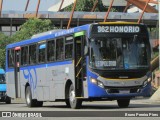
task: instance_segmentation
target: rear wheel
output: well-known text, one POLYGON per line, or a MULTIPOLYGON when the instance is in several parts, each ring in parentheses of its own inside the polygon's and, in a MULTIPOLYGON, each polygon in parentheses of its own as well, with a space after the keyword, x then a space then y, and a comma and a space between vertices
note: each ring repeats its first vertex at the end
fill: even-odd
POLYGON ((25 94, 26 103, 28 107, 36 107, 37 101, 33 99, 32 100, 32 95, 31 91, 30 86, 27 86, 25 94))
POLYGON ((130 103, 130 99, 119 99, 118 101, 117 99, 118 106, 121 108, 127 108, 128 107, 130 103))
POLYGON ((74 109, 79 109, 81 107, 82 101, 81 100, 76 98, 75 91, 73 84, 71 84, 69 91, 69 99, 70 107, 74 109))

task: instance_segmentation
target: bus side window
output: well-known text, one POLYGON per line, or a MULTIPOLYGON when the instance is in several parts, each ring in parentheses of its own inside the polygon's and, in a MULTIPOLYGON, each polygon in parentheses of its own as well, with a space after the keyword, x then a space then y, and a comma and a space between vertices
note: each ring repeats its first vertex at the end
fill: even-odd
POLYGON ((65 46, 65 59, 71 59, 72 58, 73 48, 73 44, 68 44, 66 45, 65 46))
POLYGON ((64 39, 62 38, 58 39, 56 41, 56 57, 57 61, 63 60, 64 58, 64 39))
POLYGON ((71 59, 73 54, 73 36, 68 36, 70 37, 66 37, 65 42, 65 59, 71 59))
POLYGON ((29 64, 31 65, 36 63, 36 44, 32 45, 30 45, 29 48, 29 64))
POLYGON ((43 44, 39 44, 38 47, 38 62, 40 63, 44 63, 45 61, 45 57, 46 53, 45 55, 46 51, 45 53, 46 49, 46 43, 41 43, 43 44))
POLYGON ((26 47, 22 47, 21 54, 21 64, 22 66, 26 66, 28 63, 28 46, 24 46, 26 47))
POLYGON ((8 51, 8 67, 13 67, 14 65, 14 51, 15 50, 11 49, 9 50, 8 51))
POLYGON ((55 61, 55 40, 48 41, 48 42, 47 46, 48 44, 47 51, 47 61, 51 62, 49 61, 55 61))

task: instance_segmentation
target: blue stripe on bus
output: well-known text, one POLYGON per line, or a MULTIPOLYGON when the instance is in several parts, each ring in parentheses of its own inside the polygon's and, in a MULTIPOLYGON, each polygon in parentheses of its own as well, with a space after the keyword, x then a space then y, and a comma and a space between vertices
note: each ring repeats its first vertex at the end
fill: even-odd
MULTIPOLYGON (((71 64, 74 62, 70 61, 63 61, 61 62, 57 62, 45 64, 37 65, 30 66, 22 67, 21 66, 20 70, 23 70, 27 68, 33 68, 31 67, 36 68, 44 68, 45 66, 45 68, 49 67, 62 65, 71 64)), ((14 68, 10 68, 12 69, 7 69, 6 72, 13 72, 14 70, 14 68)))
POLYGON ((14 68, 10 68, 6 69, 6 72, 10 72, 14 71, 14 68))
POLYGON ((5 91, 6 91, 6 84, 0 84, 0 92, 5 91))

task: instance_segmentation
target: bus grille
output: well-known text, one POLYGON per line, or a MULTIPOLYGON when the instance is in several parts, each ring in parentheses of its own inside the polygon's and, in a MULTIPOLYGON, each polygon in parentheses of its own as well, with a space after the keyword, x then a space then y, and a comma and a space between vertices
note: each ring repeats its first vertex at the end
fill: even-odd
POLYGON ((140 86, 138 87, 122 87, 124 88, 120 87, 119 88, 117 87, 118 88, 112 87, 105 87, 107 93, 122 93, 119 91, 128 91, 128 93, 136 93, 140 92, 140 86))

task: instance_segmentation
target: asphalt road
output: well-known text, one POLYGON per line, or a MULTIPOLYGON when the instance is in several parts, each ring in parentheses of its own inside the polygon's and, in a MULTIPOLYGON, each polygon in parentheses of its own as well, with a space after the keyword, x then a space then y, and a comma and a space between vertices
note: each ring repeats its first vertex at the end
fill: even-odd
MULTIPOLYGON (((83 102, 82 107, 81 109, 76 109, 76 110, 68 108, 66 106, 64 102, 45 102, 43 106, 44 107, 32 108, 28 108, 23 100, 12 100, 12 104, 10 104, 0 103, 0 114, 2 114, 2 112, 6 112, 6 111, 10 112, 11 111, 12 113, 14 112, 23 114, 24 113, 28 115, 28 112, 35 113, 41 113, 36 115, 42 115, 42 118, 40 119, 53 119, 55 118, 57 120, 70 120, 72 115, 73 119, 79 120, 83 118, 83 119, 91 120, 89 119, 96 120, 106 119, 119 120, 123 119, 122 120, 126 119, 133 120, 137 120, 137 116, 133 116, 140 113, 141 117, 139 115, 138 118, 141 119, 144 117, 145 117, 145 120, 156 119, 158 120, 160 117, 160 101, 152 101, 148 99, 133 99, 135 100, 131 100, 131 102, 128 108, 119 108, 116 101, 111 101, 87 102, 83 102), (54 116, 54 118, 49 117, 47 118, 43 118, 45 114, 50 116, 54 116), (154 115, 152 116, 151 114, 151 117, 146 116, 144 116, 150 113, 154 115), (158 113, 154 111, 159 111, 158 113), (125 116, 125 114, 127 115, 129 116, 125 116), (110 117, 105 117, 108 116, 110 117), (158 114, 158 118, 157 116, 158 114)), ((21 118, 17 118, 15 113, 14 115, 12 114, 15 118, 12 118, 12 120, 16 119, 14 120, 23 119, 21 118)), ((37 119, 39 120, 39 118, 31 118, 33 119, 37 119)), ((32 119, 30 118, 22 118, 25 119, 32 119)), ((8 118, 3 118, 3 119, 10 119, 8 118)), ((0 117, 1 120, 2 118, 2 117, 0 117)))

